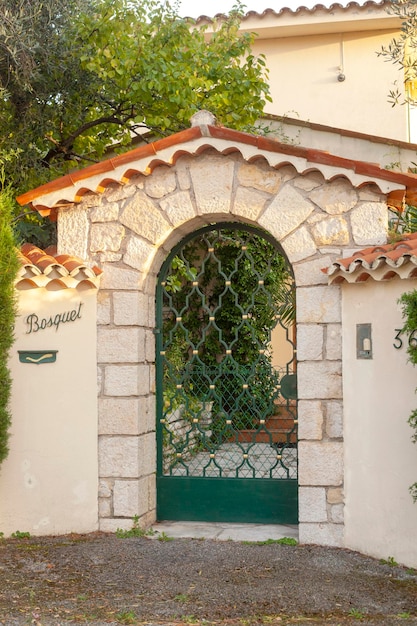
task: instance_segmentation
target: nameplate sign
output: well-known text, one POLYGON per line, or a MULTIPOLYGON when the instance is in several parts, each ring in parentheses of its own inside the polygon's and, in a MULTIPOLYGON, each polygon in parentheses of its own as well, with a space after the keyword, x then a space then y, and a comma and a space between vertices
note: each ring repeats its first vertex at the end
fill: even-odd
POLYGON ((80 302, 78 306, 71 310, 46 317, 42 317, 35 313, 32 313, 26 317, 27 330, 26 334, 36 333, 42 330, 55 327, 55 330, 58 331, 59 327, 63 324, 74 322, 82 317, 81 312, 83 302, 80 302))

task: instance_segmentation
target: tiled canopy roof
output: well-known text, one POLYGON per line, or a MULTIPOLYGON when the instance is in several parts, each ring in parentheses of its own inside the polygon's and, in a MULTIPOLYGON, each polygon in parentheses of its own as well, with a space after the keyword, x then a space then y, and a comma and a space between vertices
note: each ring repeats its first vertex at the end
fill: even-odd
POLYGON ((401 240, 394 243, 370 247, 356 252, 353 256, 334 262, 326 271, 329 277, 329 284, 354 283, 366 282, 370 278, 377 281, 384 281, 398 277, 403 279, 412 278, 417 278, 417 233, 402 236, 401 240))
MULTIPOLYGON (((307 12, 313 14, 319 11, 324 11, 331 13, 337 10, 343 10, 348 11, 352 9, 357 10, 361 8, 365 9, 383 7, 387 7, 392 3, 388 0, 383 0, 380 2, 369 0, 362 2, 358 2, 354 1, 350 2, 318 3, 311 7, 304 6, 300 0, 300 5, 293 9, 290 7, 284 6, 278 11, 272 8, 267 8, 260 12, 253 10, 245 12, 244 19, 254 16, 259 17, 263 17, 268 15, 279 16, 287 14, 297 14, 301 12, 307 12)), ((198 17, 196 21, 198 23, 201 21, 213 20, 213 18, 203 14, 198 17)), ((217 13, 215 18, 225 17, 226 17, 226 13, 217 13)))
POLYGON ((54 215, 57 209, 79 202, 86 193, 103 193, 111 184, 126 184, 137 174, 149 175, 158 165, 173 165, 183 155, 196 156, 207 150, 213 149, 222 154, 240 153, 246 161, 251 162, 261 158, 265 159, 271 167, 278 169, 289 164, 293 165, 299 174, 315 171, 320 172, 327 181, 344 176, 356 188, 372 183, 376 184, 382 193, 388 194, 393 191, 399 195, 395 202, 401 202, 406 193, 417 193, 417 176, 384 169, 377 164, 340 157, 324 151, 282 143, 266 137, 249 134, 218 126, 203 123, 162 139, 69 174, 26 193, 18 197, 18 202, 23 205, 29 204, 43 215, 54 215))
POLYGON ((29 243, 25 243, 21 248, 19 252, 19 258, 21 266, 18 272, 16 283, 17 288, 28 284, 33 287, 40 287, 77 288, 81 286, 98 288, 99 276, 102 272, 98 267, 89 268, 82 260, 70 255, 58 255, 55 247, 49 247, 45 251, 29 243))

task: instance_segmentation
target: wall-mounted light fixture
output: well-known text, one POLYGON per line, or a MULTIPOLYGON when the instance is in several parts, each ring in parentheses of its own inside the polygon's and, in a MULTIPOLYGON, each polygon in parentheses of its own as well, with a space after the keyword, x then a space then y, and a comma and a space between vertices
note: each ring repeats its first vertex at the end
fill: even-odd
POLYGON ((344 47, 343 36, 341 33, 340 40, 340 64, 338 68, 338 74, 337 78, 338 82, 343 82, 347 79, 346 78, 344 71, 344 47))
POLYGON ((365 324, 356 324, 356 337, 357 359, 373 359, 372 346, 372 328, 370 322, 365 324))

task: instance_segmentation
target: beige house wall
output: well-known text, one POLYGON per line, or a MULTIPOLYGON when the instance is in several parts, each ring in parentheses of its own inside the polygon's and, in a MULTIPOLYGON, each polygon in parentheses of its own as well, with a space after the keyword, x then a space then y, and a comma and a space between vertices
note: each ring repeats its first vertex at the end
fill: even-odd
POLYGON ((369 280, 364 285, 344 284, 343 289, 343 377, 345 464, 345 538, 347 547, 380 558, 394 557, 396 561, 417 568, 417 506, 413 503, 408 487, 417 480, 417 446, 411 442, 412 430, 406 420, 417 406, 416 385, 416 369, 408 362, 406 353, 407 337, 403 337, 403 346, 398 350, 394 346, 400 343, 394 338, 403 324, 400 307, 397 302, 401 294, 416 288, 415 281, 398 279, 383 283, 369 280), (372 323, 373 359, 356 359, 356 324, 372 323))
POLYGON ((215 151, 207 151, 195 157, 183 156, 172 167, 158 166, 149 177, 138 175, 125 185, 108 189, 99 195, 88 195, 78 206, 58 213, 60 251, 87 257, 103 269, 98 306, 99 438, 99 528, 105 531, 131 527, 133 515, 138 515, 143 527, 155 521, 155 362, 153 329, 155 325, 155 290, 159 269, 174 245, 187 234, 213 222, 238 221, 263 227, 281 244, 294 270, 297 289, 298 384, 299 402, 299 467, 300 541, 344 546, 343 490, 342 371, 341 306, 340 287, 327 287, 327 276, 320 270, 345 251, 386 240, 387 210, 384 197, 373 184, 356 190, 345 178, 327 182, 317 171, 300 176, 291 165, 275 171, 263 159, 249 164, 236 153, 224 156, 215 151))
POLYGON ((11 350, 10 365, 13 382, 11 403, 12 423, 8 457, 0 467, 0 530, 7 536, 18 530, 36 535, 46 535, 94 531, 98 526, 97 499, 98 479, 97 446, 96 289, 37 287, 26 282, 17 287, 19 312, 15 328, 16 340, 11 350), (19 362, 19 351, 57 350, 56 362, 39 364, 19 362), (74 310, 73 321, 42 329, 43 321, 74 310), (28 317, 33 314, 37 316, 29 324, 28 317))
POLYGON ((314 35, 279 37, 268 39, 263 38, 263 29, 259 28, 259 35, 253 46, 254 54, 265 54, 268 69, 272 101, 266 105, 265 112, 289 117, 368 134, 410 141, 407 107, 401 106, 392 107, 388 100, 388 94, 396 80, 401 88, 403 78, 397 67, 376 55, 383 45, 388 45, 397 30, 367 31, 348 33, 337 32, 314 35), (347 78, 340 83, 337 76, 342 72, 347 78))

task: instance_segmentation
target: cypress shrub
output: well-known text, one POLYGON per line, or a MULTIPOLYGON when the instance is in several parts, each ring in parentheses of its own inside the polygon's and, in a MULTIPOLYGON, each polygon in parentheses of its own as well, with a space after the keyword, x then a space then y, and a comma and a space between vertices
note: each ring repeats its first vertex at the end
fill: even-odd
POLYGON ((0 463, 6 458, 8 451, 8 431, 11 421, 9 405, 11 390, 11 377, 8 365, 9 352, 14 340, 14 327, 16 312, 16 299, 14 283, 19 265, 16 248, 16 244, 11 225, 14 205, 11 189, 0 189, 0 463))

